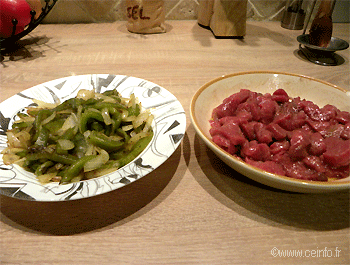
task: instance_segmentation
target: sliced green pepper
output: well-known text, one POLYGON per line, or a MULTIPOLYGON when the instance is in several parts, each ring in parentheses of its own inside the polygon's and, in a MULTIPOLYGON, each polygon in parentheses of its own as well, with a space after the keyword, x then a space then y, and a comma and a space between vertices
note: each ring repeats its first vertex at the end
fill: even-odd
POLYGON ((107 151, 107 152, 114 151, 118 150, 124 146, 124 142, 120 141, 116 141, 109 138, 109 137, 102 133, 96 131, 92 131, 88 137, 88 141, 92 143, 92 144, 101 148, 107 151))
POLYGON ((41 164, 37 167, 35 171, 35 175, 39 176, 45 173, 46 170, 53 165, 55 164, 51 161, 49 160, 41 164))
POLYGON ((104 122, 102 114, 100 112, 91 110, 89 110, 89 109, 82 113, 80 123, 80 129, 83 134, 87 129, 87 127, 89 120, 93 119, 96 120, 103 122, 104 122))
POLYGON ((86 162, 87 162, 96 157, 96 155, 89 155, 91 156, 86 156, 81 158, 78 160, 65 170, 62 176, 60 184, 61 183, 65 183, 69 182, 75 177, 79 175, 79 174, 82 170, 86 162))

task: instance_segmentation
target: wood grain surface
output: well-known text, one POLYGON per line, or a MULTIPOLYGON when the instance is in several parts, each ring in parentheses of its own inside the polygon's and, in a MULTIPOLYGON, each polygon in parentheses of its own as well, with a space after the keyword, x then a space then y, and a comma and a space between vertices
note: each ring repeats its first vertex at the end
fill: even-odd
MULTIPOLYGON (((349 62, 349 50, 337 52, 343 63, 331 68, 310 63, 299 54, 296 37, 302 32, 283 29, 278 22, 248 22, 245 39, 216 39, 210 31, 198 26, 197 21, 166 21, 167 34, 141 35, 128 33, 125 22, 97 24, 40 25, 29 37, 20 41, 16 49, 3 56, 0 68, 0 102, 32 86, 64 76, 98 73, 124 74, 149 80, 167 89, 177 97, 187 113, 187 130, 182 143, 173 155, 159 168, 143 178, 125 187, 99 196, 75 201, 46 203, 23 201, 1 196, 0 247, 0 264, 345 264, 349 264, 349 192, 325 194, 301 194, 279 191, 256 183, 230 169, 210 151, 195 133, 189 118, 189 106, 192 95, 205 83, 216 77, 234 72, 268 70, 302 74, 327 81, 350 91, 349 62)), ((349 42, 349 24, 334 24, 333 35, 349 42)))

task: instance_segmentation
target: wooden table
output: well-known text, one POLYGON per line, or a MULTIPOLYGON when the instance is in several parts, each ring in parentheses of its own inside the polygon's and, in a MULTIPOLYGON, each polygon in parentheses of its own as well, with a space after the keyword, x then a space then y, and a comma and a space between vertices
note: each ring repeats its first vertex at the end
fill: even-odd
MULTIPOLYGON (((54 79, 72 75, 99 73, 122 74, 143 78, 163 86, 178 98, 187 113, 187 131, 182 143, 166 163, 150 174, 132 184, 106 194, 82 200, 49 203, 22 201, 1 196, 1 213, 0 264, 255 264, 349 264, 349 192, 334 194, 298 194, 285 192, 262 186, 231 170, 214 155, 196 135, 189 118, 189 105, 192 96, 199 87, 215 77, 234 72, 262 70, 282 71, 306 75, 328 81, 346 89, 350 87, 349 66, 349 49, 337 53, 345 60, 341 66, 327 67, 313 64, 300 57, 296 37, 302 33, 281 28, 280 22, 247 22, 247 36, 243 39, 215 39, 210 31, 198 26, 196 21, 167 21, 167 33, 155 35, 140 35, 127 33, 125 22, 105 24, 40 25, 28 38, 21 41, 19 49, 4 57, 1 63, 0 101, 35 85, 54 79)), ((334 35, 349 41, 349 24, 334 24, 334 35)))

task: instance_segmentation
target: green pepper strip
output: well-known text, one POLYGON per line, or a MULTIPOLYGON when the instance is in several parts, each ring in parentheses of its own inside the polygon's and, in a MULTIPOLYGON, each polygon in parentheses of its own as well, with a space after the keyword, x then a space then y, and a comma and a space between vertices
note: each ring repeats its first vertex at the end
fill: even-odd
POLYGON ((124 138, 124 141, 127 142, 130 140, 130 136, 123 130, 120 128, 119 127, 116 131, 116 134, 124 138))
MULTIPOLYGON (((153 132, 152 134, 143 138, 136 142, 130 152, 126 154, 121 158, 120 157, 120 153, 118 154, 117 152, 115 155, 116 158, 120 158, 117 160, 119 163, 119 167, 121 167, 129 163, 134 159, 145 149, 152 139, 153 135, 153 132)), ((111 154, 110 157, 112 159, 114 158, 114 154, 111 154)))
POLYGON ((84 133, 87 129, 87 123, 88 123, 90 119, 94 119, 99 121, 104 122, 103 117, 101 113, 96 111, 96 112, 91 110, 87 110, 81 115, 80 128, 81 132, 84 133))
POLYGON ((22 129, 32 125, 34 123, 32 122, 21 122, 19 123, 14 123, 12 127, 14 128, 18 128, 22 129))
POLYGON ((121 104, 116 102, 117 103, 105 102, 99 102, 95 104, 92 107, 96 109, 100 110, 104 108, 107 108, 111 114, 115 114, 118 108, 119 109, 126 109, 126 107, 125 106, 121 104))
POLYGON ((133 116, 137 117, 140 113, 140 107, 137 103, 135 106, 136 107, 130 107, 127 109, 129 116, 133 116))
POLYGON ((59 105, 54 108, 53 111, 60 111, 68 109, 72 109, 75 110, 79 107, 78 106, 82 104, 81 101, 81 99, 76 98, 72 98, 65 101, 59 105))
POLYGON ((94 131, 92 131, 88 137, 88 141, 92 143, 92 144, 101 148, 109 152, 118 150, 124 146, 124 142, 120 141, 116 141, 111 139, 107 136, 102 133, 94 131))
POLYGON ((35 171, 35 175, 38 176, 42 175, 48 168, 54 165, 55 164, 51 161, 49 160, 45 162, 39 166, 37 168, 35 171))
POLYGON ((53 113, 53 111, 49 109, 43 109, 39 111, 35 119, 34 124, 34 125, 36 132, 33 140, 36 141, 39 135, 42 128, 42 123, 41 125, 42 120, 43 120, 47 117, 53 113))
POLYGON ((26 159, 31 161, 34 160, 45 159, 60 163, 70 165, 76 162, 76 160, 78 159, 71 155, 62 155, 55 153, 51 153, 53 154, 42 152, 44 153, 40 153, 28 154, 26 157, 26 159))
POLYGON ((35 145, 38 146, 46 146, 47 143, 49 138, 49 131, 45 128, 44 127, 39 130, 39 134, 35 142, 35 145))
POLYGON ((67 183, 69 182, 80 173, 83 168, 85 164, 85 163, 96 157, 96 155, 89 155, 91 156, 86 156, 81 158, 78 160, 68 168, 67 169, 64 173, 61 179, 60 183, 67 183))

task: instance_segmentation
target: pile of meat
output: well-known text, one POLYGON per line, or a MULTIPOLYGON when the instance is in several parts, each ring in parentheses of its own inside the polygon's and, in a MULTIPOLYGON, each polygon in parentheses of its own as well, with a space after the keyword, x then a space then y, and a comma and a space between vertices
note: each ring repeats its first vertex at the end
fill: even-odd
POLYGON ((277 90, 272 94, 263 94, 243 89, 241 91, 225 99, 222 104, 213 109, 210 133, 214 142, 227 152, 240 158, 247 163, 272 173, 298 179, 320 181, 349 177, 350 149, 350 112, 341 111, 331 104, 320 108, 312 102, 299 97, 292 98, 282 89, 277 90))

